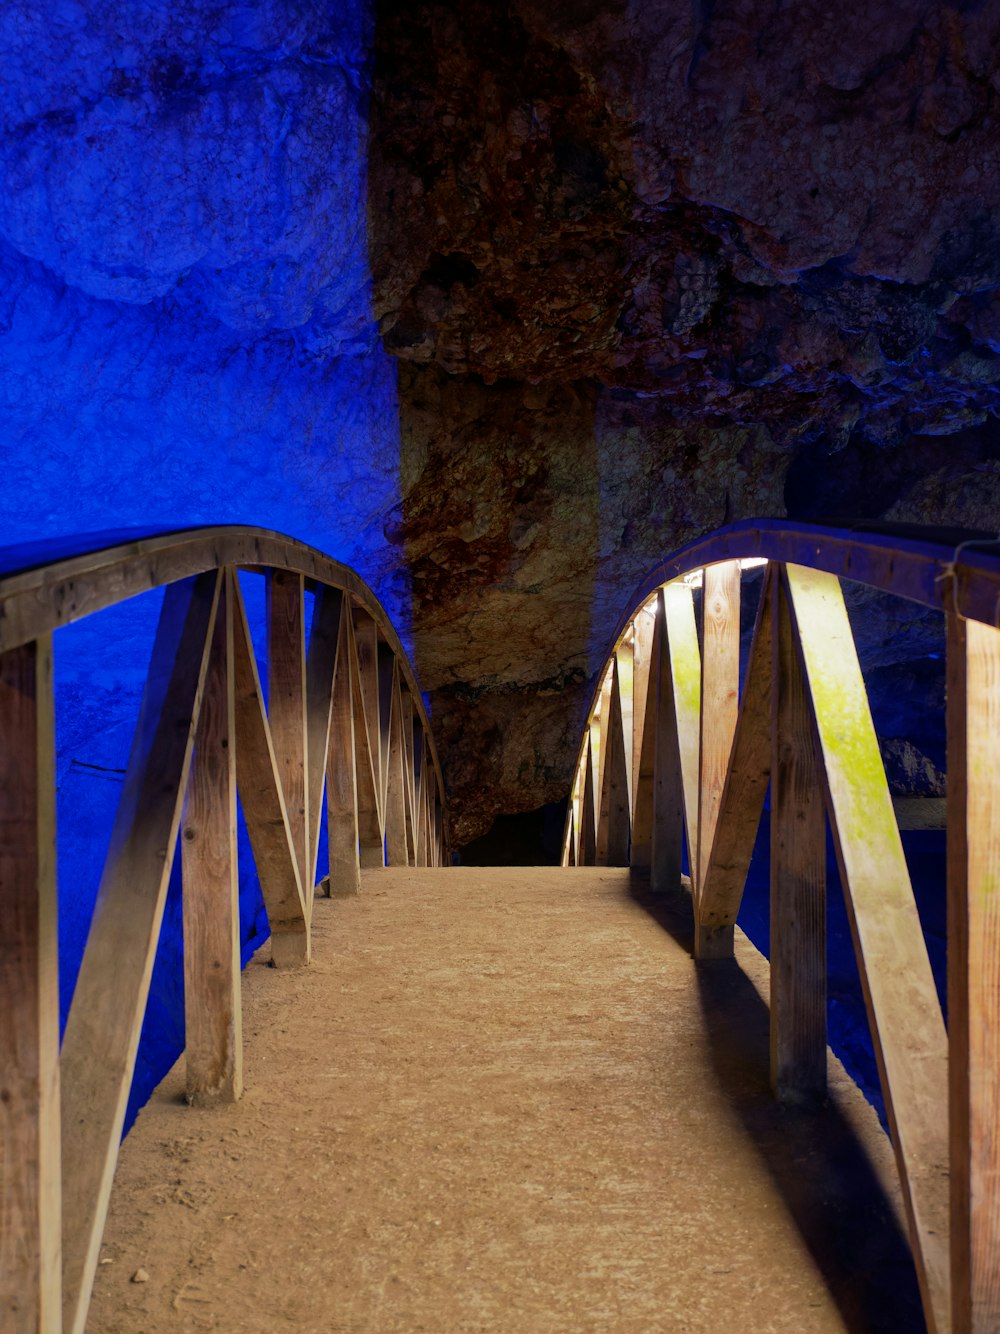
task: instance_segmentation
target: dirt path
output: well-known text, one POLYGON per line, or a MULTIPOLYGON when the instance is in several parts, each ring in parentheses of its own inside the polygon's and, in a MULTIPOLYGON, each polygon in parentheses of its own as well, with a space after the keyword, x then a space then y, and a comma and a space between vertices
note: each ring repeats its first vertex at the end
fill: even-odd
POLYGON ((892 1178, 891 1153, 874 1114, 834 1062, 832 1106, 812 1115, 778 1108, 767 1092, 766 963, 741 939, 740 966, 692 964, 686 906, 631 894, 626 871, 452 869, 367 873, 359 899, 316 902, 314 966, 283 974, 255 962, 245 973, 246 1095, 237 1107, 195 1111, 181 1104, 181 1068, 165 1081, 123 1147, 88 1331, 121 1334, 187 1331, 582 1331, 903 1331, 921 1329, 909 1259, 875 1175, 892 1178))

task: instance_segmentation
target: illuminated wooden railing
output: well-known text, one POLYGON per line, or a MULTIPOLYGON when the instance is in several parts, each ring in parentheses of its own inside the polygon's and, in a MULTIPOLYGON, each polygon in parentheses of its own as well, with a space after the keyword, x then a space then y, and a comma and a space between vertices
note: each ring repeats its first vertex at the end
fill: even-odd
POLYGON ((671 890, 681 885, 682 839, 688 849, 697 956, 706 960, 732 956, 736 921, 767 789, 770 784, 771 1078, 779 1098, 822 1097, 826 1083, 825 835, 827 817, 833 833, 928 1326, 937 1334, 1000 1331, 1000 629, 1000 547, 981 536, 901 529, 879 533, 753 521, 729 527, 679 552, 650 576, 620 623, 584 729, 567 822, 563 863, 648 868, 652 889, 671 890), (840 582, 840 576, 939 609, 947 620, 948 1030, 943 1022, 840 582), (766 565, 754 633, 739 700, 741 567, 766 565), (699 628, 695 587, 701 587, 699 628))
POLYGON ((19 571, 0 573, 0 913, 0 1149, 3 1155, 0 1214, 0 1327, 5 1331, 81 1331, 85 1324, 178 831, 182 850, 187 1085, 190 1101, 235 1100, 241 1092, 240 953, 236 867, 236 793, 241 800, 268 915, 275 965, 307 964, 325 774, 330 865, 320 890, 334 895, 358 892, 361 866, 439 865, 444 855, 443 782, 419 688, 397 636, 373 594, 354 572, 297 542, 256 528, 211 528, 123 541, 77 541, 76 550, 21 552, 19 571), (52 663, 52 635, 60 626, 149 589, 166 586, 136 730, 90 932, 60 1052, 58 1024, 52 663), (237 573, 242 568, 265 575, 267 592, 268 706, 266 710, 237 573), (310 632, 305 625, 306 590, 314 592, 310 632))

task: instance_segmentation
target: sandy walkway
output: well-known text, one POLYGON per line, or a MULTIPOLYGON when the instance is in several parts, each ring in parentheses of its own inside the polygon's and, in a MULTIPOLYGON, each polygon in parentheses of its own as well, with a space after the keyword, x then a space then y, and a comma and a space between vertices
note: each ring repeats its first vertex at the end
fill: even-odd
POLYGON ((692 964, 683 901, 661 905, 630 893, 626 871, 453 870, 367 873, 361 898, 316 902, 314 966, 283 974, 254 962, 245 974, 246 1097, 237 1107, 203 1111, 181 1105, 179 1067, 165 1082, 124 1145, 88 1330, 113 1334, 171 1331, 630 1331, 807 1331, 920 1329, 911 1265, 871 1168, 891 1173, 891 1153, 871 1111, 836 1066, 834 1104, 816 1115, 780 1109, 767 1093, 766 964, 741 940, 741 966, 692 964))

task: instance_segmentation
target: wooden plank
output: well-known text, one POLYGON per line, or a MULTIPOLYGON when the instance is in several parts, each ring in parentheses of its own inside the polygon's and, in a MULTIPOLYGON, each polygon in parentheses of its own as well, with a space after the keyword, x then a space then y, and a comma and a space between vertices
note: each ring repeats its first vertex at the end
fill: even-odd
POLYGON ((772 617, 773 579, 767 578, 762 591, 733 746, 732 758, 726 777, 710 858, 697 903, 699 926, 695 939, 703 957, 733 957, 733 929, 742 899, 771 772, 772 617))
MULTIPOLYGON (((307 775, 306 787, 309 803, 308 847, 310 861, 302 883, 307 897, 316 883, 325 773, 330 740, 334 685, 342 625, 343 594, 330 586, 316 589, 306 662, 306 692, 307 730, 306 741, 307 775)), ((327 892, 331 892, 329 873, 325 881, 327 892)))
POLYGON ((311 913, 312 891, 308 869, 311 865, 308 843, 308 801, 306 761, 306 676, 305 625, 302 575, 272 568, 266 574, 267 637, 268 649, 267 714, 292 840, 305 893, 306 914, 311 913))
POLYGON ((360 893, 359 824, 354 705, 356 660, 353 653, 352 616, 347 598, 342 601, 335 677, 333 685, 332 715, 327 756, 327 812, 329 859, 329 893, 337 898, 360 893))
POLYGON ((772 637, 771 731, 772 735, 770 852, 770 984, 771 1082, 776 1096, 783 1101, 803 1103, 821 1102, 826 1092, 826 826, 822 788, 822 769, 814 736, 813 722, 797 654, 787 592, 775 566, 769 573, 768 584, 774 587, 774 630, 772 637))
POLYGON ((703 629, 698 827, 696 866, 692 878, 697 899, 706 874, 727 772, 729 767, 738 713, 740 630, 740 569, 737 561, 706 567, 704 574, 702 606, 703 629))
POLYGON ((389 770, 389 758, 395 671, 395 658, 387 646, 379 639, 376 654, 379 703, 379 726, 378 730, 381 780, 380 797, 384 828, 388 823, 386 810, 389 770))
POLYGON ((630 829, 634 795, 633 757, 635 744, 634 729, 634 638, 625 638, 615 651, 615 667, 617 683, 618 705, 621 716, 628 799, 627 817, 630 829))
POLYGON ((226 573, 220 591, 182 820, 182 838, 186 1092, 189 1103, 200 1105, 237 1101, 242 1092, 242 1035, 238 877, 236 842, 235 689, 233 658, 233 575, 226 573))
POLYGON ((633 868, 649 868, 651 863, 653 811, 654 734, 656 710, 655 674, 651 674, 656 617, 643 610, 635 617, 634 660, 633 800, 632 831, 630 861, 633 868))
POLYGON ((374 671, 377 637, 373 625, 355 614, 349 631, 352 657, 352 684, 359 828, 360 862, 362 868, 384 867, 385 863, 384 834, 381 799, 381 768, 379 736, 377 676, 374 671), (362 644, 358 643, 357 632, 359 623, 362 627, 362 644))
POLYGON ((594 777, 596 765, 593 756, 593 741, 595 728, 591 725, 586 744, 581 815, 581 826, 578 865, 591 866, 596 865, 596 815, 594 791, 594 777))
POLYGON ((61 1327, 61 1176, 57 903, 56 888, 54 741, 51 636, 0 655, 0 906, 3 916, 4 941, 0 959, 0 1323, 13 1334, 57 1334, 61 1327))
POLYGON ((953 615, 948 616, 947 728, 948 732, 948 955, 952 1317, 954 1334, 983 1334, 1000 1328, 1000 1083, 1000 747, 1000 631, 953 615))
MULTIPOLYGON (((699 683, 700 677, 697 663, 684 662, 683 655, 693 647, 680 635, 671 643, 669 628, 672 616, 675 628, 681 625, 694 635, 693 649, 697 655, 697 641, 689 590, 684 590, 678 600, 673 589, 661 589, 658 596, 652 653, 646 727, 652 751, 650 889, 656 893, 677 893, 681 884, 685 804, 684 778, 679 727, 685 725, 697 744, 697 699, 678 699, 678 679, 689 685, 691 676, 699 683), (672 651, 675 647, 683 659, 674 664, 672 651), (689 610, 691 622, 687 627, 686 614, 689 610), (693 706, 694 718, 686 715, 693 706)), ((695 751, 692 765, 696 782, 697 760, 695 751)))
POLYGON ((416 865, 423 867, 428 866, 428 810, 427 806, 428 770, 427 742, 421 728, 419 744, 420 765, 416 781, 416 865))
POLYGON ((843 597, 837 577, 790 564, 785 571, 824 765, 828 806, 880 1075, 902 1186, 916 1268, 929 1325, 935 1331, 948 1330, 950 1318, 948 1239, 947 1049, 945 1031, 843 597))
POLYGON ((405 807, 406 801, 404 766, 403 712, 397 672, 393 664, 386 710, 389 725, 388 730, 385 772, 386 787, 385 810, 387 863, 391 866, 407 866, 409 862, 405 807))
POLYGON ((301 879, 248 626, 238 580, 233 579, 236 752, 237 783, 271 931, 272 959, 276 966, 294 966, 310 962, 310 928, 301 879))
POLYGON ((214 571, 166 589, 127 770, 62 1047, 63 1277, 64 1325, 69 1334, 82 1334, 93 1281, 176 842, 220 580, 214 571))
POLYGON ((602 785, 597 836, 597 865, 627 866, 629 847, 629 798, 627 778, 626 739, 624 731, 618 673, 617 656, 612 661, 611 681, 606 704, 607 718, 602 720, 602 728, 605 759, 602 765, 602 785))
POLYGON ((670 696, 673 702, 681 774, 685 829, 692 882, 696 876, 698 812, 701 693, 701 655, 695 618, 692 589, 678 582, 662 589, 662 602, 670 679, 670 696))
POLYGON ((415 795, 417 781, 414 736, 414 717, 412 700, 400 681, 399 690, 401 709, 401 725, 403 749, 404 809, 408 864, 416 865, 417 850, 416 846, 415 795))

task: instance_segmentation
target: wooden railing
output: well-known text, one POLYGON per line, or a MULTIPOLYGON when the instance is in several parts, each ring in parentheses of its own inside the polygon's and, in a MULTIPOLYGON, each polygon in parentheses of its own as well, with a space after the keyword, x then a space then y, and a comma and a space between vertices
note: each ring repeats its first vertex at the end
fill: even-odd
POLYGON ((300 543, 259 529, 214 528, 23 551, 0 563, 0 974, 0 1148, 3 1152, 0 1215, 0 1327, 5 1331, 83 1331, 87 1313, 178 831, 182 850, 187 1087, 190 1101, 235 1100, 241 1092, 240 955, 236 868, 236 795, 239 791, 270 924, 273 960, 279 966, 307 964, 325 774, 330 872, 320 888, 334 895, 358 892, 361 866, 441 864, 445 855, 442 776, 417 682, 386 613, 357 574, 300 543), (52 635, 60 626, 148 589, 166 586, 127 772, 60 1054, 57 965, 52 635), (266 576, 269 702, 265 705, 237 573, 241 568, 266 576), (310 633, 305 625, 306 589, 314 593, 310 633))
POLYGON ((868 532, 766 522, 733 525, 679 552, 649 577, 620 623, 585 726, 567 819, 563 863, 643 868, 656 891, 681 885, 682 839, 688 851, 697 957, 731 957, 736 921, 767 789, 770 784, 771 1079, 778 1097, 795 1100, 822 1097, 826 1084, 825 832, 830 819, 928 1326, 937 1334, 1000 1331, 1000 629, 1000 547, 979 535, 900 529, 868 532), (938 608, 947 621, 948 1030, 942 1018, 839 577, 938 608), (741 699, 739 695, 741 569, 766 565, 741 699), (694 588, 701 587, 699 628, 694 588))

